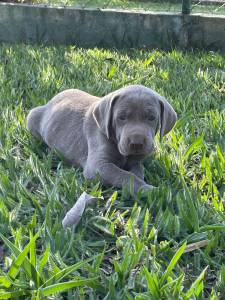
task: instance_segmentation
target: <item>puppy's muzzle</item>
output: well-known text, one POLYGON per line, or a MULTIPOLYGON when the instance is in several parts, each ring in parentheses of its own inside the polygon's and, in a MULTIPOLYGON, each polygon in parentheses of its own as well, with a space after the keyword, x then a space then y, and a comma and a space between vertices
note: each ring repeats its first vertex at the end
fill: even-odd
POLYGON ((132 135, 128 138, 128 143, 129 151, 132 153, 140 153, 145 152, 147 142, 146 141, 146 137, 142 135, 136 134, 132 135))

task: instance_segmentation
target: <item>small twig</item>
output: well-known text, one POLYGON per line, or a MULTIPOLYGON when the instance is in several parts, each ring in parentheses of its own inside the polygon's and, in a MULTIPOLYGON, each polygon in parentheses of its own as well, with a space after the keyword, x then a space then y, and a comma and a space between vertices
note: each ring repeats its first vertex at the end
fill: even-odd
POLYGON ((185 253, 193 251, 206 246, 209 244, 209 240, 203 240, 195 243, 189 244, 188 244, 185 249, 184 252, 185 253))

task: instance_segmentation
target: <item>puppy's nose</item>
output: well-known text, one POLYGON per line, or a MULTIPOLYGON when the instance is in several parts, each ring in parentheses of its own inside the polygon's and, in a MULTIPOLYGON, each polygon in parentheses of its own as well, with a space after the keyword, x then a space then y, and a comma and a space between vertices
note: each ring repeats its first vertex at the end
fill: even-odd
POLYGON ((130 149, 133 150, 138 151, 142 150, 144 145, 141 143, 130 143, 130 149))
POLYGON ((130 149, 135 151, 139 151, 143 150, 145 143, 145 138, 141 136, 137 135, 139 136, 136 136, 130 137, 129 142, 130 149))

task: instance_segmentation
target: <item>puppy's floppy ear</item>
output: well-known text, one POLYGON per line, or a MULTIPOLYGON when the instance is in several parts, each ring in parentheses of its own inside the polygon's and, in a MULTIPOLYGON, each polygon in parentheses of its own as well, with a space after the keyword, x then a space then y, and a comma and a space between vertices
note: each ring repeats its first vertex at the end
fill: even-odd
POLYGON ((173 108, 172 107, 165 98, 161 97, 160 96, 159 101, 161 109, 160 122, 160 139, 170 131, 173 127, 174 126, 177 119, 177 115, 173 108))
POLYGON ((112 114, 113 106, 116 100, 117 98, 118 100, 118 96, 115 92, 111 93, 102 98, 96 105, 92 113, 95 121, 100 130, 106 135, 109 140, 110 137, 110 128, 112 120, 112 114))

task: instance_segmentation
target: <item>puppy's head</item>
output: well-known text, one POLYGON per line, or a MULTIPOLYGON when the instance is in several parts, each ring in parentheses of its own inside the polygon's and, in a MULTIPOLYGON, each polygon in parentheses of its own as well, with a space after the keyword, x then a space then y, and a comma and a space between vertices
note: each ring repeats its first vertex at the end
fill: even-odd
POLYGON ((151 152, 154 146, 154 137, 159 129, 161 138, 171 130, 176 122, 177 116, 171 105, 162 96, 150 89, 140 85, 133 85, 118 90, 102 98, 93 111, 93 115, 96 122, 101 131, 106 135, 108 139, 114 139, 117 143, 119 152, 124 156, 135 155, 145 155, 151 152))

